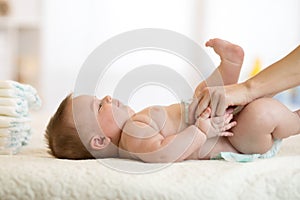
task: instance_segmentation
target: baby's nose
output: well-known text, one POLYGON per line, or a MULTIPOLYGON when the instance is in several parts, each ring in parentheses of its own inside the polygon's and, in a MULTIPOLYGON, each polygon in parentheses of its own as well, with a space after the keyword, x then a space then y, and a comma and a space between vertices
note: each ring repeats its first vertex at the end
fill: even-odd
POLYGON ((111 101, 112 103, 112 100, 111 96, 108 95, 105 97, 105 101, 110 103, 111 101))

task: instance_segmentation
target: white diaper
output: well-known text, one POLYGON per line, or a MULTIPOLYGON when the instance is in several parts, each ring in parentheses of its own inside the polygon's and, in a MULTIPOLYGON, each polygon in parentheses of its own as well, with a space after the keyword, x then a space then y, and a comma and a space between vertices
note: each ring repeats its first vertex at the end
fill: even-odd
POLYGON ((37 93, 36 89, 31 86, 26 84, 22 84, 11 80, 0 80, 0 154, 16 154, 20 149, 24 145, 28 144, 30 137, 32 134, 32 130, 29 123, 30 122, 29 109, 37 109, 41 107, 41 102, 40 98, 37 93))
POLYGON ((249 162, 253 161, 257 159, 262 159, 274 157, 278 152, 280 148, 282 141, 283 140, 278 139, 276 140, 275 140, 273 145, 271 149, 267 152, 263 154, 242 154, 230 152, 222 152, 215 156, 210 159, 214 160, 222 160, 238 162, 249 162))
POLYGON ((39 109, 41 106, 41 100, 37 93, 36 89, 31 86, 26 84, 22 84, 14 81, 8 80, 0 80, 0 97, 17 98, 26 99, 27 102, 30 109, 39 109))
POLYGON ((29 118, 25 118, 25 117, 20 118, 4 116, 0 116, 0 128, 5 128, 18 127, 24 123, 29 122, 30 120, 29 118))
POLYGON ((28 116, 28 107, 16 106, 1 106, 0 104, 0 111, 1 115, 15 117, 24 117, 28 116))

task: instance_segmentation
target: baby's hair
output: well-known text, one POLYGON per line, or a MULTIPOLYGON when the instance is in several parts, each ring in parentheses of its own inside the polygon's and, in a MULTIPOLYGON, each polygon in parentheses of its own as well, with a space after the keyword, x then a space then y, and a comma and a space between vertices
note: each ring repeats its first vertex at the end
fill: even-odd
POLYGON ((47 125, 45 137, 48 143, 49 150, 48 152, 52 155, 57 158, 68 159, 89 159, 94 158, 87 150, 81 140, 76 129, 75 124, 70 122, 67 117, 67 114, 72 115, 72 113, 66 113, 71 111, 70 109, 66 109, 68 103, 72 103, 72 98, 70 93, 61 103, 58 108, 56 112, 52 117, 47 125))

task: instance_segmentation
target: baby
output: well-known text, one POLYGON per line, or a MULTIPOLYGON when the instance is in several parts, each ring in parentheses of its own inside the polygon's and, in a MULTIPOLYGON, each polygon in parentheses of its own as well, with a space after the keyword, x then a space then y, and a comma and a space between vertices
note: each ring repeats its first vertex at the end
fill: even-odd
MULTIPOLYGON (((191 125, 187 116, 194 116, 195 110, 185 102, 164 107, 160 106, 152 106, 136 113, 129 107, 117 100, 107 96, 102 99, 98 99, 92 96, 83 95, 73 98, 69 95, 63 100, 55 114, 51 119, 47 127, 46 136, 52 155, 58 158, 79 159, 116 157, 140 160, 146 162, 177 162, 185 160, 206 159, 214 158, 222 152, 245 154, 263 154, 269 151, 273 146, 275 141, 300 133, 300 124, 299 111, 293 112, 277 101, 270 98, 257 99, 244 107, 238 114, 232 115, 233 110, 229 108, 225 115, 220 117, 210 117, 211 109, 207 108, 191 125)), ((223 85, 218 81, 219 74, 221 74, 224 84, 231 84, 237 82, 243 59, 243 50, 238 46, 219 39, 214 39, 207 42, 206 45, 212 47, 221 59, 221 64, 206 81, 199 84, 198 89, 210 85, 223 85)))

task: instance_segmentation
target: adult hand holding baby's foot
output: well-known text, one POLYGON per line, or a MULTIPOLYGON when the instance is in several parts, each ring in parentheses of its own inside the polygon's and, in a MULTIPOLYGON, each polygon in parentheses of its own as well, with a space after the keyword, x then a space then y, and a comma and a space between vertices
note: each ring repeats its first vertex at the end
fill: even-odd
POLYGON ((226 112, 224 116, 218 117, 211 117, 211 109, 208 107, 199 117, 196 121, 195 125, 204 133, 206 134, 207 138, 210 138, 218 136, 233 136, 233 132, 227 131, 229 130, 236 125, 236 121, 230 121, 234 118, 232 112, 226 112))

